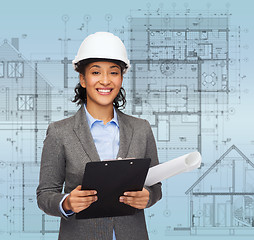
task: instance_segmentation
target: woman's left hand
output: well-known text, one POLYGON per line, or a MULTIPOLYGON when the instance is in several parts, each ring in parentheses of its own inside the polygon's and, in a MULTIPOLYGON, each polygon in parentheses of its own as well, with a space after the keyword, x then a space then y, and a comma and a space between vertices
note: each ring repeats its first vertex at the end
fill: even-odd
POLYGON ((126 204, 138 209, 142 209, 146 208, 147 204, 149 200, 149 192, 147 189, 143 188, 142 191, 136 191, 126 192, 123 194, 125 195, 120 197, 119 201, 126 204))

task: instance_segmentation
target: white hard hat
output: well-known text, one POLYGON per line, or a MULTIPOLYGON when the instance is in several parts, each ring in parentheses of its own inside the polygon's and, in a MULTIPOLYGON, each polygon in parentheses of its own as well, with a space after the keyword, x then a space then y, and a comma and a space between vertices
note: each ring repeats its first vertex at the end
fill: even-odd
POLYGON ((120 38, 111 33, 107 32, 97 32, 93 34, 92 34, 85 38, 81 45, 75 58, 72 62, 73 64, 74 69, 76 70, 76 65, 79 61, 92 58, 109 59, 115 60, 119 60, 125 63, 126 65, 126 69, 124 69, 123 73, 127 72, 128 68, 130 68, 130 61, 128 60, 127 53, 126 49, 123 43, 120 39, 120 38))

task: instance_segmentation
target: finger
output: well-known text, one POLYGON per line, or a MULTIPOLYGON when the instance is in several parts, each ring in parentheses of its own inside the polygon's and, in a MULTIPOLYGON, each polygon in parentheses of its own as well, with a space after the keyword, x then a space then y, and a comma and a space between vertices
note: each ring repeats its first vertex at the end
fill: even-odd
POLYGON ((78 212, 83 210, 87 208, 94 202, 96 201, 92 200, 91 201, 87 201, 84 203, 79 203, 81 202, 75 203, 73 203, 72 207, 72 211, 74 212, 78 212))
POLYGON ((147 189, 143 188, 142 191, 136 191, 124 192, 125 197, 126 196, 141 197, 149 197, 149 191, 147 189))
POLYGON ((146 207, 147 203, 145 202, 136 203, 138 202, 130 202, 132 201, 124 203, 135 208, 140 209, 144 209, 146 207))
POLYGON ((84 209, 91 205, 94 202, 98 200, 97 196, 93 196, 91 197, 73 197, 69 199, 69 207, 73 212, 76 208, 77 207, 83 207, 84 209))
POLYGON ((134 197, 138 198, 145 197, 149 197, 149 194, 145 193, 147 192, 141 191, 136 191, 132 192, 124 192, 123 196, 128 197, 134 197))
POLYGON ((85 197, 79 197, 77 198, 77 202, 84 203, 92 201, 92 202, 97 201, 98 197, 96 196, 89 196, 85 197))
POLYGON ((147 198, 142 198, 126 197, 120 197, 119 201, 123 203, 139 209, 142 209, 146 208, 147 204, 149 199, 147 198))
POLYGON ((133 191, 131 192, 124 192, 124 196, 133 197, 141 197, 142 195, 142 191, 133 191))
POLYGON ((142 204, 148 201, 148 200, 147 198, 143 198, 129 197, 130 196, 126 197, 122 197, 122 195, 119 200, 120 200, 120 202, 126 203, 130 204, 128 203, 135 204, 142 204))
POLYGON ((79 190, 74 192, 75 196, 83 197, 96 195, 97 193, 97 191, 95 190, 79 190))
POLYGON ((73 190, 76 190, 76 192, 83 192, 81 193, 85 192, 86 196, 89 195, 93 195, 97 194, 97 191, 95 190, 82 190, 82 186, 80 185, 79 185, 73 190))
POLYGON ((84 209, 90 206, 90 205, 95 201, 92 200, 88 201, 84 203, 79 203, 81 202, 75 203, 73 205, 73 209, 80 208, 84 208, 84 209))
POLYGON ((92 202, 97 201, 98 197, 96 196, 89 196, 87 197, 74 197, 70 198, 71 203, 74 204, 85 204, 86 202, 90 202, 90 201, 92 202))

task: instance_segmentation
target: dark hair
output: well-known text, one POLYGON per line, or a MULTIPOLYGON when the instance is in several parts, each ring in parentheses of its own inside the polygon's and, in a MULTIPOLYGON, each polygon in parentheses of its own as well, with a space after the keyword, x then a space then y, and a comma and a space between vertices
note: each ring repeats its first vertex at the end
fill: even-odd
MULTIPOLYGON (((87 64, 94 62, 103 61, 112 62, 120 66, 121 70, 121 74, 123 74, 124 69, 126 68, 126 64, 123 62, 119 60, 108 59, 96 58, 89 58, 91 59, 87 59, 79 61, 76 65, 76 71, 83 75, 85 74, 85 68, 87 64)), ((74 99, 71 101, 74 102, 78 105, 85 104, 87 103, 87 99, 86 88, 83 88, 79 82, 74 89, 75 94, 74 99)), ((114 107, 118 109, 120 108, 124 109, 126 104, 126 93, 123 87, 121 87, 116 97, 113 102, 114 107)))

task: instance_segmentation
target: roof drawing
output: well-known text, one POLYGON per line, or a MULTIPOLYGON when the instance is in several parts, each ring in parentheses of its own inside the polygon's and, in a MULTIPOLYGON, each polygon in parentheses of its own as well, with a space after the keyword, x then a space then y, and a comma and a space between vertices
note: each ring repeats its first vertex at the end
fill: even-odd
POLYGON ((194 184, 184 193, 187 194, 188 194, 193 191, 194 188, 210 173, 217 165, 221 163, 228 154, 234 150, 245 160, 247 164, 248 164, 253 168, 254 168, 254 164, 249 158, 244 155, 242 151, 241 151, 234 145, 232 145, 219 159, 215 161, 215 162, 194 184))

